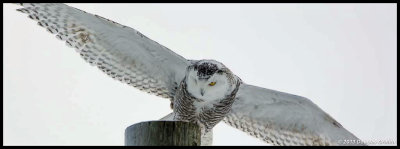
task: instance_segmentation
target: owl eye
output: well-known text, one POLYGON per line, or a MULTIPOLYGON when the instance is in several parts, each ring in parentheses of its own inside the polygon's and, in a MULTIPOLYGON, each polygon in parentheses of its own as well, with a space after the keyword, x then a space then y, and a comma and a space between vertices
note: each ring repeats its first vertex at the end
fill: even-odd
POLYGON ((211 86, 214 86, 216 83, 217 82, 212 82, 207 85, 211 86))

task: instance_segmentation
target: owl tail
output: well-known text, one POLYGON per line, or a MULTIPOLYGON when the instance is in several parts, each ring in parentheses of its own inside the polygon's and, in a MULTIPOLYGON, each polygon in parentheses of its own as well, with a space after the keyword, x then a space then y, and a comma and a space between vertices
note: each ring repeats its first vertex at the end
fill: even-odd
POLYGON ((206 133, 202 135, 201 140, 201 146, 212 146, 213 134, 212 129, 210 130, 206 133))
POLYGON ((174 121, 173 118, 174 118, 174 114, 172 113, 171 113, 167 115, 160 119, 160 120, 167 121, 174 121))

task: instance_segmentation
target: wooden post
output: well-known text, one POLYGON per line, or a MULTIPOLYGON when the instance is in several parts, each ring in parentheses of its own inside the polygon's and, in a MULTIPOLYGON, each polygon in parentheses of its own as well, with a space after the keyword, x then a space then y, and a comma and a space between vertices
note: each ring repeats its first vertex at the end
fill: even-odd
POLYGON ((125 131, 125 146, 201 146, 201 131, 199 126, 195 124, 186 122, 176 121, 150 121, 146 122, 143 122, 131 125, 125 131))

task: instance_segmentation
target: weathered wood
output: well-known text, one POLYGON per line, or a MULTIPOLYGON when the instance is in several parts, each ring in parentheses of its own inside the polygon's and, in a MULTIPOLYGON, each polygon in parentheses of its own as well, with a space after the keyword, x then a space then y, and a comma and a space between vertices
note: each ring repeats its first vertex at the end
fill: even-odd
POLYGON ((125 145, 128 146, 201 146, 201 131, 199 126, 195 124, 186 122, 176 121, 149 121, 147 122, 143 122, 131 125, 125 131, 125 145))

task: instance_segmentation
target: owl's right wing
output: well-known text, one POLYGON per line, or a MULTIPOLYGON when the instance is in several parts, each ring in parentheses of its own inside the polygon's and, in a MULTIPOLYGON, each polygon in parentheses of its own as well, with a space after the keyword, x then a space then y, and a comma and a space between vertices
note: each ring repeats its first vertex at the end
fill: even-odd
POLYGON ((233 103, 231 112, 222 120, 226 123, 268 143, 276 145, 365 145, 355 136, 350 132, 346 130, 343 126, 322 110, 315 104, 309 100, 303 97, 267 89, 246 84, 242 84, 236 96, 236 101, 233 103))
POLYGON ((39 25, 47 29, 50 33, 57 34, 56 37, 65 41, 67 45, 72 47, 89 63, 97 67, 111 77, 135 87, 141 90, 166 98, 173 98, 177 85, 184 77, 185 68, 191 63, 167 48, 148 38, 134 29, 96 15, 62 4, 46 4, 20 3, 24 8, 18 9, 18 11, 28 14, 31 19, 38 21, 39 25))

